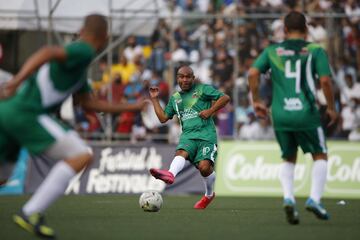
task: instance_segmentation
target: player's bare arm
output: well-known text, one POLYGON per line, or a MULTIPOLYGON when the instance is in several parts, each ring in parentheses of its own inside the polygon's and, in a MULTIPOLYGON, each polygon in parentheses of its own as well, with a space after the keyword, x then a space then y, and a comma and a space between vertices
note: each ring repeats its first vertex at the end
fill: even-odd
POLYGON ((249 86, 251 93, 253 102, 253 106, 256 116, 263 118, 267 117, 268 113, 268 109, 267 108, 261 100, 259 96, 259 88, 260 76, 260 72, 258 69, 254 68, 250 68, 248 75, 248 80, 249 86))
POLYGON ((153 86, 149 88, 149 92, 151 101, 153 104, 155 112, 160 122, 163 123, 167 122, 169 119, 166 115, 162 107, 161 106, 158 98, 159 94, 159 88, 153 86))
POLYGON ((230 97, 227 95, 223 95, 217 100, 215 102, 212 106, 211 108, 204 110, 199 113, 199 116, 204 119, 206 119, 213 115, 215 113, 220 109, 224 107, 230 100, 230 97))
POLYGON ((97 99, 94 95, 89 93, 84 93, 86 94, 75 94, 74 99, 75 103, 80 105, 83 109, 88 110, 99 112, 113 113, 117 113, 125 111, 141 111, 148 102, 147 100, 142 100, 136 103, 132 104, 125 103, 115 104, 108 103, 108 102, 97 99))
POLYGON ((39 50, 30 57, 25 63, 19 72, 9 81, 4 84, 0 87, 0 99, 4 99, 13 96, 16 91, 18 87, 26 79, 35 71, 41 66, 45 63, 52 60, 57 60, 62 61, 66 59, 66 53, 63 47, 51 46, 53 47, 44 47, 39 50))
POLYGON ((334 97, 332 89, 333 89, 332 86, 331 78, 328 76, 322 76, 324 77, 320 77, 320 84, 325 96, 327 103, 327 109, 326 111, 330 119, 330 121, 328 124, 328 126, 330 126, 336 123, 338 115, 335 109, 334 97))

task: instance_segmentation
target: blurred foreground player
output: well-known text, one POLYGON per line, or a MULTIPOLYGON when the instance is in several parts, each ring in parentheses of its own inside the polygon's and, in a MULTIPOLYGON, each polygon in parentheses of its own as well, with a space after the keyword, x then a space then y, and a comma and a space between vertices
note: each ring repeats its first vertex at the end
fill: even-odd
POLYGON ((67 97, 74 93, 74 101, 81 105, 84 109, 89 110, 116 113, 123 111, 136 111, 142 108, 143 102, 131 105, 124 104, 114 105, 98 100, 91 94, 91 89, 87 82, 87 68, 99 50, 103 48, 107 41, 107 25, 106 18, 101 15, 94 14, 86 17, 78 40, 64 47, 44 47, 31 56, 25 63, 19 72, 14 78, 0 87, 0 161, 16 161, 20 147, 25 147, 32 155, 42 155, 58 161, 34 194, 13 219, 19 226, 39 236, 51 238, 55 236, 54 231, 49 227, 45 225, 43 213, 53 202, 63 194, 71 178, 90 163, 92 154, 84 141, 80 138, 76 132, 66 127, 50 114, 55 112, 67 97))
POLYGON ((313 212, 320 219, 325 220, 329 219, 329 214, 320 202, 326 182, 327 168, 327 150, 324 133, 320 121, 320 115, 316 103, 316 82, 318 79, 327 101, 327 112, 329 119, 329 125, 334 124, 337 118, 334 103, 328 58, 324 50, 318 45, 304 41, 307 35, 306 17, 301 13, 293 11, 286 16, 284 21, 286 38, 284 42, 267 47, 256 60, 249 72, 249 83, 253 101, 254 110, 258 117, 267 117, 268 110, 259 97, 259 82, 260 74, 271 70, 272 89, 273 95, 271 106, 271 115, 277 140, 280 146, 284 162, 281 167, 280 176, 284 197, 284 208, 287 220, 291 224, 299 224, 299 215, 295 207, 294 186, 294 172, 297 156, 297 150, 299 145, 304 153, 311 153, 314 161, 312 169, 311 194, 305 205, 306 210, 313 212))
POLYGON ((215 126, 212 117, 215 112, 225 106, 231 100, 228 96, 208 85, 196 83, 193 71, 189 66, 181 66, 177 72, 177 81, 182 91, 174 93, 171 97, 164 111, 158 101, 159 89, 156 87, 150 87, 150 96, 154 106, 155 111, 161 123, 164 123, 170 119, 176 114, 182 127, 182 134, 169 170, 150 169, 150 173, 156 178, 161 180, 168 184, 172 184, 176 176, 183 168, 185 164, 185 160, 189 160, 199 171, 203 178, 205 186, 205 195, 194 206, 195 209, 205 209, 215 197, 213 190, 216 174, 215 176, 214 166, 217 154, 217 138, 215 126))

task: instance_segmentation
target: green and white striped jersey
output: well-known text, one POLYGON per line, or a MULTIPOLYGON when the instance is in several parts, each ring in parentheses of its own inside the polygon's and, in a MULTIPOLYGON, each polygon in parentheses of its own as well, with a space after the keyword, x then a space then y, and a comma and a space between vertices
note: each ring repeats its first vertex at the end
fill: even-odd
POLYGON ((67 97, 76 92, 89 92, 91 89, 87 81, 87 70, 88 66, 96 55, 95 49, 87 43, 80 41, 76 41, 66 46, 65 49, 67 56, 65 62, 52 61, 41 66, 38 71, 25 80, 14 97, 9 102, 9 104, 15 104, 17 107, 41 113, 44 112, 48 113, 57 109, 67 97))
POLYGON ((216 101, 224 94, 216 89, 210 85, 202 84, 194 84, 189 91, 182 91, 174 93, 171 97, 165 109, 165 113, 170 119, 176 114, 180 121, 182 128, 182 133, 181 138, 194 139, 199 139, 206 140, 212 142, 217 142, 217 138, 215 125, 212 117, 206 119, 202 119, 198 114, 202 111, 208 109, 212 106, 212 101, 216 101))
POLYGON ((281 43, 272 45, 266 48, 253 64, 253 67, 258 69, 262 74, 271 69, 272 91, 272 97, 271 112, 275 130, 303 130, 316 128, 320 126, 320 116, 316 104, 316 81, 323 76, 330 76, 330 69, 327 55, 323 48, 316 44, 307 42, 301 39, 290 39, 281 43))

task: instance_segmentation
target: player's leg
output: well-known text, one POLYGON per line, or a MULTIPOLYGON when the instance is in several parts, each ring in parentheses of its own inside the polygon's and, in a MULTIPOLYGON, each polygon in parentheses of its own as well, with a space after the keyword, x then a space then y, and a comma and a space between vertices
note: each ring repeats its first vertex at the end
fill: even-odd
POLYGON ((55 164, 45 179, 22 209, 19 215, 14 215, 14 220, 18 225, 31 232, 44 237, 54 237, 55 235, 53 230, 45 224, 43 215, 46 209, 57 199, 63 194, 71 178, 91 161, 92 155, 84 141, 83 142, 75 131, 68 131, 58 122, 54 119, 46 115, 38 117, 29 117, 28 121, 32 121, 31 128, 23 129, 23 134, 15 135, 22 145, 26 147, 32 154, 42 154, 49 159, 58 160, 63 159, 55 164))
POLYGON ((300 133, 300 137, 301 141, 300 144, 304 152, 311 152, 314 162, 312 168, 311 189, 310 196, 306 202, 306 209, 312 212, 320 219, 325 220, 329 219, 329 215, 326 210, 321 203, 321 198, 325 189, 327 172, 327 150, 324 133, 322 127, 317 128, 312 130, 304 131, 300 133))
POLYGON ((169 170, 165 170, 152 168, 150 170, 151 175, 155 177, 157 179, 159 179, 163 181, 168 184, 170 184, 174 183, 175 178, 178 173, 182 170, 185 164, 185 161, 188 156, 188 154, 185 150, 179 149, 178 151, 177 149, 175 156, 172 161, 170 165, 169 170))
POLYGON ((11 170, 13 166, 16 162, 18 158, 20 150, 20 147, 16 141, 14 141, 0 129, 0 186, 6 183, 11 174, 11 170))
POLYGON ((217 144, 205 141, 199 141, 199 145, 197 155, 194 162, 201 175, 202 176, 205 188, 205 194, 194 206, 195 209, 205 209, 211 202, 215 196, 214 189, 214 185, 216 178, 216 174, 214 170, 214 166, 217 153, 217 144))
POLYGON ((168 184, 172 184, 174 182, 175 178, 180 171, 184 168, 186 159, 190 159, 193 158, 196 147, 192 140, 186 139, 188 140, 181 140, 176 149, 175 157, 173 159, 170 165, 169 170, 165 170, 152 168, 150 170, 151 175, 155 177, 157 179, 159 179, 163 181, 168 184))
POLYGON ((276 137, 281 149, 282 153, 283 163, 281 164, 279 178, 282 186, 283 192, 283 206, 286 216, 286 220, 291 224, 299 224, 299 215, 296 209, 296 203, 294 193, 294 176, 295 168, 297 157, 297 143, 293 132, 285 131, 275 131, 276 137))

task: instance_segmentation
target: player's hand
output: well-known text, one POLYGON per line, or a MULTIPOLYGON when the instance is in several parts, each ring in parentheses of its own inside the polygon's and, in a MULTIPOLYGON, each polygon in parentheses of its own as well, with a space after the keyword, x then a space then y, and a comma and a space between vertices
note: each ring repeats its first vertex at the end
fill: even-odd
POLYGON ((255 115, 260 118, 266 118, 268 115, 269 111, 267 107, 266 107, 264 103, 259 102, 255 102, 254 101, 253 106, 255 113, 255 115))
POLYGON ((329 117, 329 121, 330 120, 327 126, 328 127, 329 127, 335 124, 337 120, 338 116, 337 112, 335 110, 331 109, 327 109, 326 112, 329 117))
POLYGON ((207 110, 204 110, 199 113, 199 117, 201 117, 203 119, 207 119, 212 115, 212 111, 209 109, 205 109, 207 110))
POLYGON ((16 81, 12 80, 10 81, 3 83, 5 84, 0 85, 0 99, 5 99, 10 97, 14 95, 16 91, 19 84, 16 81))
POLYGON ((152 98, 157 98, 159 95, 159 88, 156 86, 153 86, 149 87, 149 93, 151 98, 154 99, 152 98))

